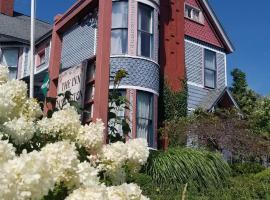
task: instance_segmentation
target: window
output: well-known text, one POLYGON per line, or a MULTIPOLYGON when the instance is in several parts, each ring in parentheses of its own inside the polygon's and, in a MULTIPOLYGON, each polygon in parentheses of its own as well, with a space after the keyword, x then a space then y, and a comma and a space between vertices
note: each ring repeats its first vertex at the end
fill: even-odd
POLYGON ((138 55, 141 56, 152 58, 153 56, 153 8, 144 4, 139 3, 138 16, 138 55))
POLYGON ((9 67, 9 78, 12 79, 16 79, 17 75, 18 56, 18 49, 16 48, 4 48, 3 50, 2 48, 1 63, 3 65, 9 67))
POLYGON ((127 53, 128 45, 128 1, 122 0, 118 1, 114 1, 113 3, 112 10, 112 22, 111 41, 111 53, 112 55, 119 54, 125 54, 127 53))
POLYGON ((215 88, 216 86, 216 53, 212 51, 205 49, 204 54, 204 83, 205 87, 211 88, 215 88))
POLYGON ((147 92, 139 91, 137 93, 137 125, 136 130, 138 139, 139 138, 143 138, 147 139, 149 146, 153 147, 154 143, 154 138, 153 111, 153 94, 147 92))
POLYGON ((185 5, 185 17, 186 17, 197 22, 202 23, 203 23, 203 16, 201 11, 200 10, 189 5, 185 5))
POLYGON ((45 51, 43 51, 43 52, 39 54, 40 61, 40 65, 41 64, 45 63, 45 51))

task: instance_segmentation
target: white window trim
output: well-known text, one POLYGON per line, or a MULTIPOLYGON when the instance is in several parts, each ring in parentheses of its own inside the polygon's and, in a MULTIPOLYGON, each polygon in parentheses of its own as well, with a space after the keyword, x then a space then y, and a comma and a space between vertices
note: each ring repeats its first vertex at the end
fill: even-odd
POLYGON ((133 58, 145 60, 151 62, 155 64, 159 67, 161 66, 154 60, 146 57, 140 56, 133 56, 126 54, 122 54, 124 55, 121 54, 119 55, 111 55, 110 58, 117 58, 121 57, 128 58, 133 58))
POLYGON ((154 20, 155 16, 155 10, 154 6, 149 5, 150 4, 145 3, 145 0, 136 0, 138 1, 137 6, 137 53, 136 51, 137 56, 151 60, 154 60, 155 54, 154 56, 155 52, 155 29, 154 31, 155 27, 155 18, 154 20), (152 9, 151 25, 152 23, 152 33, 150 33, 152 36, 151 46, 150 53, 150 57, 142 56, 144 55, 139 55, 138 50, 139 52, 138 45, 138 34, 139 36, 138 32, 142 32, 143 31, 139 30, 138 25, 138 15, 139 9, 139 3, 142 3, 140 4, 144 4, 150 7, 152 7, 153 11, 152 9))
POLYGON ((217 58, 217 52, 204 48, 203 50, 202 48, 203 54, 203 86, 205 89, 212 90, 216 90, 218 87, 218 73, 217 58), (215 80, 213 89, 212 87, 210 87, 206 86, 205 83, 205 70, 208 69, 206 70, 210 70, 214 71, 214 70, 210 69, 205 67, 205 52, 206 50, 211 51, 215 53, 215 68, 216 66, 215 71, 215 80))
MULTIPOLYGON (((112 3, 120 2, 123 1, 121 2, 126 2, 127 4, 127 17, 128 17, 127 21, 128 23, 126 28, 113 28, 111 26, 111 33, 114 30, 124 30, 126 29, 127 31, 127 52, 126 52, 122 54, 119 55, 125 55, 129 53, 129 31, 130 27, 128 26, 130 26, 129 21, 130 16, 129 15, 130 11, 129 8, 130 10, 129 4, 130 6, 130 2, 127 0, 113 0, 112 3)), ((95 30, 95 34, 94 49, 94 55, 96 55, 97 41, 98 37, 97 39, 97 27, 95 30)), ((110 52, 111 55, 116 55, 118 54, 113 54, 110 52)))
POLYGON ((154 3, 152 2, 154 1, 146 0, 136 0, 138 4, 139 3, 142 3, 147 5, 151 7, 156 10, 159 10, 159 6, 154 3))
MULTIPOLYGON (((138 86, 125 85, 121 85, 117 88, 120 89, 133 89, 147 92, 151 93, 155 95, 160 96, 158 95, 160 94, 155 91, 151 89, 138 86)), ((109 88, 109 89, 113 89, 114 86, 110 85, 109 88)))
POLYGON ((186 3, 184 5, 184 17, 200 24, 204 25, 204 21, 205 21, 203 13, 201 9, 190 4, 186 3), (189 17, 185 15, 186 7, 188 7, 192 9, 192 14, 194 9, 195 10, 199 12, 199 20, 195 20, 193 17, 189 17))

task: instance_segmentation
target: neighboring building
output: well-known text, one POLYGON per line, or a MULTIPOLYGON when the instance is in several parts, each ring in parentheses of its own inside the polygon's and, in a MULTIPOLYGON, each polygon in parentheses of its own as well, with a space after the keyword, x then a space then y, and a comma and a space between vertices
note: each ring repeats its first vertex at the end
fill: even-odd
MULTIPOLYGON (((56 16, 52 32, 50 25, 37 20, 36 68, 35 85, 39 88, 48 68, 50 79, 50 85, 47 97, 56 98, 58 93, 76 85, 76 87, 84 81, 83 90, 78 91, 84 110, 88 111, 83 121, 88 122, 100 118, 104 121, 108 121, 108 97, 110 86, 110 78, 118 69, 124 69, 129 73, 128 77, 123 79, 119 87, 121 94, 126 96, 130 103, 130 108, 124 112, 116 113, 120 116, 125 116, 129 118, 131 130, 129 137, 142 137, 147 139, 150 147, 157 148, 157 135, 159 84, 162 79, 165 79, 173 91, 182 90, 180 79, 188 78, 188 108, 190 112, 200 107, 210 112, 217 107, 226 107, 237 106, 227 87, 226 55, 233 52, 233 48, 226 34, 209 4, 206 0, 94 0, 78 0, 65 14, 56 16), (81 73, 86 69, 86 78, 82 79, 81 73), (71 73, 70 69, 74 69, 71 73)), ((11 77, 28 79, 30 17, 14 12, 10 9, 13 5, 13 0, 8 0, 10 8, 1 0, 0 8, 1 12, 0 19, 0 47, 6 59, 3 43, 16 48, 9 51, 10 63, 5 63, 11 68, 11 77), (19 60, 14 60, 16 54, 19 60)), ((49 109, 56 104, 46 101, 45 109, 49 109)))
POLYGON ((200 107, 208 111, 212 111, 216 107, 221 107, 226 108, 232 105, 238 107, 227 87, 227 54, 232 53, 234 49, 227 35, 221 25, 214 12, 211 8, 207 0, 185 0, 185 58, 186 74, 188 82, 188 108, 190 112, 200 107))
MULTIPOLYGON (((14 11, 14 0, 0 0, 0 63, 3 65, 8 66, 10 73, 10 78, 15 79, 23 79, 28 80, 29 73, 30 55, 30 17, 20 13, 14 11)), ((39 45, 46 34, 50 33, 52 26, 45 22, 36 19, 36 35, 37 45, 39 45)), ((45 67, 35 69, 35 72, 37 75, 44 71, 48 70, 48 65, 45 67)), ((49 50, 47 47, 45 54, 47 58, 43 60, 45 64, 49 59, 49 50)), ((39 91, 40 81, 37 77, 36 83, 35 81, 36 90, 39 91)), ((44 76, 39 75, 41 80, 44 76)))

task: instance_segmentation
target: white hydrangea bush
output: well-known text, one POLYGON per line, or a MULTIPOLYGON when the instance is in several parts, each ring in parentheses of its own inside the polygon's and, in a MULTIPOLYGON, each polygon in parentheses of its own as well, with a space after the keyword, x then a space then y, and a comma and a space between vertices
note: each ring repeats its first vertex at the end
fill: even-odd
POLYGON ((59 111, 53 113, 52 117, 40 119, 42 116, 42 112, 37 101, 27 97, 27 87, 24 82, 16 80, 8 80, 8 69, 0 65, 0 199, 7 200, 40 200, 45 197, 58 186, 68 189, 69 193, 67 200, 119 200, 142 200, 147 199, 142 193, 141 189, 135 184, 129 184, 125 183, 126 172, 125 171, 126 167, 136 170, 146 163, 149 153, 147 146, 147 142, 143 139, 134 139, 130 140, 126 143, 120 142, 104 145, 104 123, 100 120, 88 125, 81 125, 80 117, 75 108, 68 106, 59 111), (104 181, 107 177, 111 182, 104 181), (37 138, 41 140, 37 142, 37 138), (47 138, 54 138, 53 140, 47 138))

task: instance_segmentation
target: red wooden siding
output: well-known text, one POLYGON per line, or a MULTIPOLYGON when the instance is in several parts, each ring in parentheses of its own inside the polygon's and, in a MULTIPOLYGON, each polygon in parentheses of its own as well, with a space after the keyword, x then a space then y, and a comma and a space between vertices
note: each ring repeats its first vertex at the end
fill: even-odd
POLYGON ((187 18, 185 18, 185 35, 190 36, 192 37, 208 43, 216 46, 222 48, 224 48, 224 46, 218 36, 209 19, 203 9, 200 5, 198 1, 199 0, 185 0, 185 3, 191 5, 196 8, 198 8, 203 12, 204 20, 204 24, 201 24, 191 20, 187 18))

